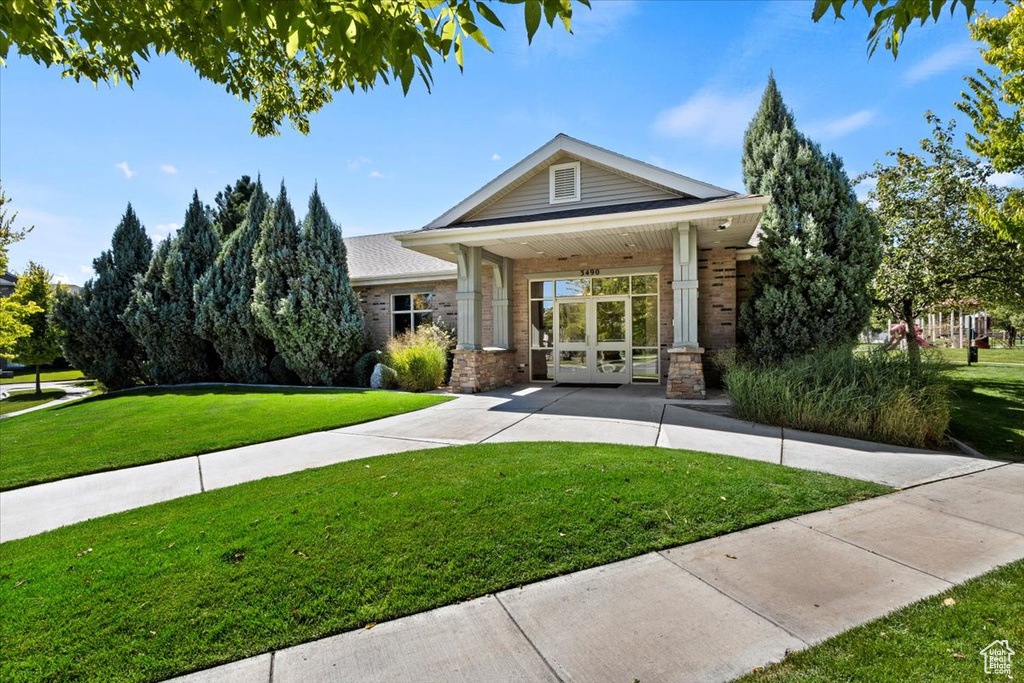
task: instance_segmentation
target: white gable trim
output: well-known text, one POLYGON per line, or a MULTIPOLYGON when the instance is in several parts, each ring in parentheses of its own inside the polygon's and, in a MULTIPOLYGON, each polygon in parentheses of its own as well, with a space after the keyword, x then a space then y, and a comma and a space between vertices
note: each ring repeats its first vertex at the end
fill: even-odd
POLYGON ((427 225, 426 228, 445 227, 464 217, 559 153, 564 152, 580 159, 592 162, 680 193, 703 199, 719 198, 737 194, 732 191, 683 176, 575 139, 560 133, 549 142, 516 164, 448 211, 427 225))

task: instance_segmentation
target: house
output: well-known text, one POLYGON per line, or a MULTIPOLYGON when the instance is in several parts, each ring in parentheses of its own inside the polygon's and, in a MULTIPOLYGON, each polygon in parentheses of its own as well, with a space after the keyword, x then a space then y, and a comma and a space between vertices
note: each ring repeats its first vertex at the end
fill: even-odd
POLYGON ((451 385, 458 392, 486 391, 512 382, 637 383, 664 384, 668 397, 697 398, 705 396, 707 356, 736 344, 736 315, 750 269, 751 239, 769 198, 742 194, 683 176, 563 135, 558 136, 418 231, 347 239, 353 285, 359 290, 370 331, 376 342, 429 320, 455 325, 458 339, 451 385))

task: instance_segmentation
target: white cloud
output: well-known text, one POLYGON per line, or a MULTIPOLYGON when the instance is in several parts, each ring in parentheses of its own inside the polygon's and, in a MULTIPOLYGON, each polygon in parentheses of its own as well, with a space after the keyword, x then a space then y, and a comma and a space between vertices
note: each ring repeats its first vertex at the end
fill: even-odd
POLYGON ((369 172, 369 177, 372 178, 377 179, 384 178, 384 174, 376 170, 369 172))
POLYGON ((135 175, 135 171, 131 170, 129 166, 127 160, 114 165, 115 167, 123 172, 126 179, 129 179, 135 175))
POLYGON ((961 43, 944 47, 909 68, 904 75, 904 79, 907 83, 915 84, 968 63, 977 57, 979 49, 972 43, 961 43))
POLYGON ((834 139, 843 137, 868 125, 875 119, 878 113, 877 109, 863 109, 847 116, 820 122, 806 126, 808 133, 812 138, 834 139))
POLYGON ((158 235, 168 235, 173 232, 177 230, 180 226, 179 224, 171 222, 172 223, 159 224, 153 227, 153 232, 158 235))
POLYGON ((54 284, 62 284, 66 285, 68 284, 72 284, 69 278, 66 274, 54 274, 52 282, 54 284))
POLYGON ((654 131, 666 137, 685 138, 703 142, 711 146, 726 147, 740 144, 744 132, 756 109, 761 94, 758 90, 727 94, 705 88, 695 94, 687 101, 675 107, 665 110, 658 114, 653 124, 654 131))
POLYGON ((174 166, 170 164, 161 164, 159 169, 163 172, 167 174, 174 174, 178 173, 178 169, 174 166))
POLYGON ((987 182, 1001 187, 1012 188, 1017 188, 1024 187, 1024 177, 1014 172, 1003 172, 990 175, 987 182))
POLYGON ((362 156, 347 160, 346 166, 349 171, 355 171, 367 164, 370 163, 371 159, 365 156, 362 156))
POLYGON ((502 157, 501 156, 501 155, 497 153, 493 153, 495 154, 492 154, 491 159, 493 161, 500 161, 502 157))
POLYGON ((84 265, 80 265, 79 270, 82 274, 88 276, 86 277, 91 277, 95 275, 94 269, 90 266, 84 265))

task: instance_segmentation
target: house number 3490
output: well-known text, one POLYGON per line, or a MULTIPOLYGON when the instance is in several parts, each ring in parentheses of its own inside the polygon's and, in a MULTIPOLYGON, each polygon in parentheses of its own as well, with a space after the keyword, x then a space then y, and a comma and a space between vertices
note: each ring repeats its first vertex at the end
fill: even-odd
POLYGON ((600 275, 600 269, 581 269, 579 272, 581 276, 595 276, 600 275))

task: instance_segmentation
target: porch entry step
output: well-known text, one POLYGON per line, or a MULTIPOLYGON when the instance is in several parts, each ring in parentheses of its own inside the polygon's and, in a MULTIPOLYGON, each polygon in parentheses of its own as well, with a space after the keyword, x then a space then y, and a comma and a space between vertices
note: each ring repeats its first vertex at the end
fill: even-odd
POLYGON ((615 389, 626 385, 618 384, 588 383, 569 382, 559 382, 553 385, 555 388, 596 388, 615 389))

